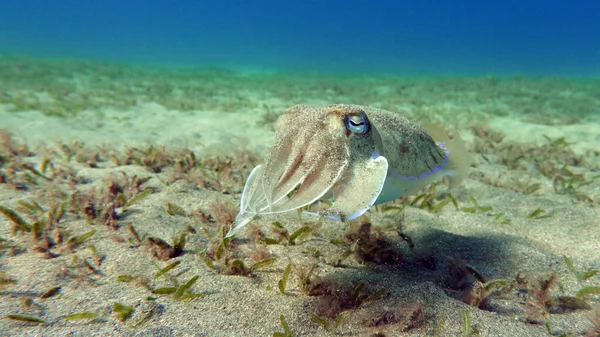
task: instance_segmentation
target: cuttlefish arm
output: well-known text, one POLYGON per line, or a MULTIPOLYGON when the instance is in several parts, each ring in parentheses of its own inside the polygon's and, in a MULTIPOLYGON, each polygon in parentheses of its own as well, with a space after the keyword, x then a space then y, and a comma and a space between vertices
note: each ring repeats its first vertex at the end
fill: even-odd
POLYGON ((364 214, 369 208, 373 206, 384 187, 388 169, 388 161, 376 151, 370 158, 366 158, 362 160, 356 160, 353 162, 343 178, 338 181, 332 189, 333 195, 333 201, 331 207, 322 213, 306 212, 303 213, 318 216, 326 216, 331 219, 344 221, 350 221, 364 214))
POLYGON ((304 106, 297 106, 288 110, 278 121, 276 128, 276 142, 266 157, 264 164, 254 169, 247 181, 242 196, 241 207, 234 226, 227 235, 231 236, 255 217, 262 215, 281 213, 304 207, 322 198, 346 172, 350 162, 349 158, 350 154, 348 144, 344 141, 345 135, 335 128, 339 126, 329 124, 326 116, 320 111, 304 106))
POLYGON ((264 166, 260 165, 254 168, 247 180, 242 196, 240 211, 236 218, 236 225, 228 232, 227 237, 231 236, 257 216, 264 215, 282 213, 297 209, 311 204, 322 198, 334 185, 347 167, 347 162, 326 161, 324 156, 322 162, 289 177, 283 180, 279 185, 284 185, 283 189, 288 191, 288 194, 272 193, 265 189, 268 179, 264 178, 265 173, 264 166))

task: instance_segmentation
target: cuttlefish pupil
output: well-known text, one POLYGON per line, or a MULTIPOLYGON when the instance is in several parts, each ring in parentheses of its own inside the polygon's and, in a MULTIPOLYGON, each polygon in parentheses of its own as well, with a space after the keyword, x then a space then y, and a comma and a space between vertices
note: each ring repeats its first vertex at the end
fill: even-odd
POLYGON ((350 132, 354 134, 361 135, 366 134, 369 130, 369 124, 367 119, 365 115, 350 114, 345 117, 345 123, 346 127, 350 132))

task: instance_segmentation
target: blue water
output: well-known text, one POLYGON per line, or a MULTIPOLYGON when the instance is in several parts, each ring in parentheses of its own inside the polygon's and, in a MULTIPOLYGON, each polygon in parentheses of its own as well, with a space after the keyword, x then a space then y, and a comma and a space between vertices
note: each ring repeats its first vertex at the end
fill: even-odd
POLYGON ((39 56, 77 57, 168 65, 212 65, 243 68, 282 68, 303 71, 348 71, 419 75, 503 75, 510 74, 535 75, 600 76, 600 0, 550 1, 515 0, 497 1, 454 0, 374 1, 308 0, 300 1, 266 0, 225 0, 221 1, 183 0, 161 1, 144 0, 1 0, 0 5, 0 53, 16 53, 39 56))

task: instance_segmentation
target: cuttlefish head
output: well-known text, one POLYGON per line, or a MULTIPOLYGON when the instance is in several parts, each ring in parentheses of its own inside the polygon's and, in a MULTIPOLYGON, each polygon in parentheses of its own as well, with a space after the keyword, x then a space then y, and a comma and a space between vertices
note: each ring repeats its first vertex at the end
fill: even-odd
POLYGON ((387 160, 379 154, 381 139, 365 112, 358 106, 346 105, 332 105, 315 108, 303 105, 297 105, 285 111, 276 124, 276 139, 263 164, 254 168, 246 182, 236 223, 227 236, 232 235, 256 216, 286 212, 301 208, 321 199, 333 198, 333 205, 322 215, 344 221, 353 219, 363 214, 375 202, 384 184, 388 165, 387 160))

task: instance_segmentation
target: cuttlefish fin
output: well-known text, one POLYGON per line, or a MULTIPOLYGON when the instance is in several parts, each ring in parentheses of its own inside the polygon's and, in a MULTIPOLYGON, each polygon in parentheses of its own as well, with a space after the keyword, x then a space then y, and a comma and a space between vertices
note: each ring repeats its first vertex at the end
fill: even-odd
POLYGON ((458 186, 467 175, 470 163, 470 154, 467 149, 464 142, 456 131, 449 132, 438 125, 432 124, 421 125, 436 142, 443 144, 448 154, 448 162, 444 168, 444 175, 448 177, 449 184, 449 188, 458 186))
POLYGON ((367 160, 361 161, 353 163, 340 181, 333 187, 333 205, 322 214, 306 213, 313 215, 324 215, 332 219, 346 221, 352 220, 364 214, 375 202, 382 190, 386 179, 388 167, 388 162, 386 158, 377 153, 367 160))
POLYGON ((238 231, 258 215, 263 215, 281 213, 300 208, 310 204, 322 198, 325 194, 331 190, 334 185, 348 168, 348 160, 335 160, 334 158, 323 156, 314 165, 310 170, 301 171, 299 170, 291 176, 291 187, 296 187, 291 196, 279 196, 275 199, 264 190, 264 168, 260 165, 253 169, 245 185, 241 201, 240 212, 236 218, 235 224, 225 237, 231 237, 238 231))

